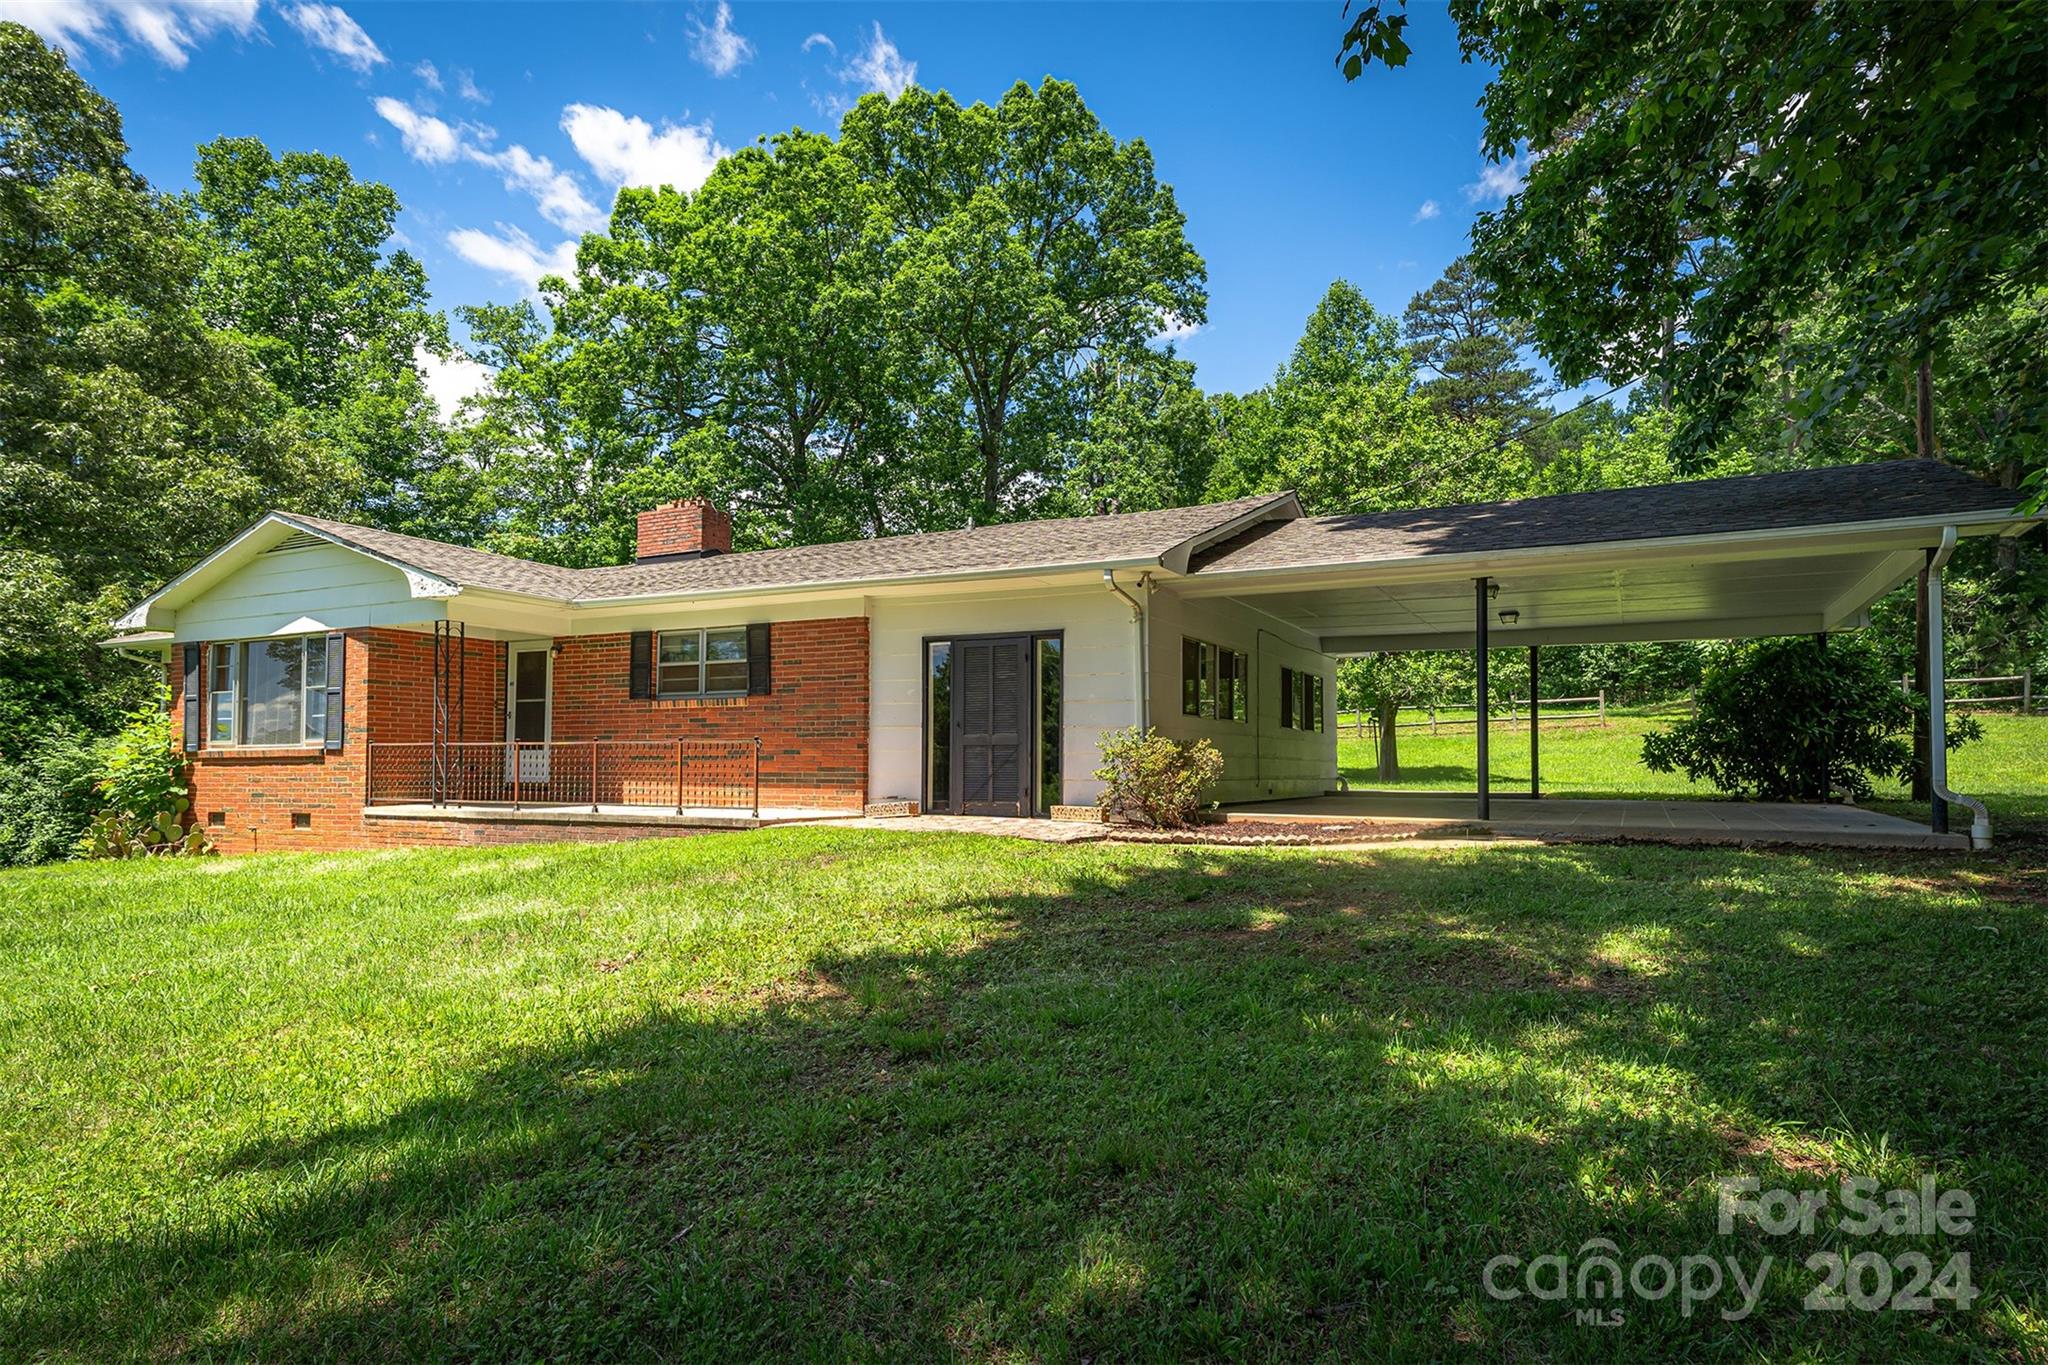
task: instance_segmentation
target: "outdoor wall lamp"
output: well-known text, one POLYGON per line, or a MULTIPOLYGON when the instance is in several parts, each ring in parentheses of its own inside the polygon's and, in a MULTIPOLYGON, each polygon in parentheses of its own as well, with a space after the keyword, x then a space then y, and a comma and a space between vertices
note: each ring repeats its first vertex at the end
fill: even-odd
POLYGON ((1519 611, 1509 607, 1498 612, 1498 619, 1503 626, 1513 626, 1519 621, 1519 611))

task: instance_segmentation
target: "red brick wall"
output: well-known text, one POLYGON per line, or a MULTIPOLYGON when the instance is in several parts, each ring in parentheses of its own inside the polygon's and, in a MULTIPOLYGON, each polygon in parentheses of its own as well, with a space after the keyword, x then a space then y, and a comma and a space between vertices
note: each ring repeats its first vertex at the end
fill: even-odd
MULTIPOLYGON (((771 628, 773 690, 769 696, 648 702, 629 698, 629 635, 562 638, 553 674, 553 734, 556 739, 762 739, 761 798, 763 806, 807 806, 857 810, 865 800, 868 732, 868 622, 856 617, 776 623, 771 628)), ((629 837, 674 832, 661 827, 533 826, 494 827, 362 820, 366 741, 425 743, 432 735, 433 643, 428 633, 379 628, 348 631, 345 642, 344 748, 338 753, 299 749, 242 751, 205 747, 192 757, 193 815, 202 824, 217 810, 226 820, 208 832, 223 852, 336 849, 441 842, 497 842, 509 838, 629 837), (292 828, 294 812, 310 816, 309 829, 292 828)), ((497 745, 504 736, 503 646, 474 639, 468 644, 463 739, 497 745)), ((172 647, 168 664, 172 714, 182 717, 182 647, 172 647)))
POLYGON ((868 765, 869 667, 868 620, 862 616, 774 623, 771 627, 772 692, 768 695, 705 699, 635 700, 629 696, 630 636, 626 634, 563 638, 553 674, 553 736, 557 739, 762 739, 761 804, 856 809, 864 805, 868 765))

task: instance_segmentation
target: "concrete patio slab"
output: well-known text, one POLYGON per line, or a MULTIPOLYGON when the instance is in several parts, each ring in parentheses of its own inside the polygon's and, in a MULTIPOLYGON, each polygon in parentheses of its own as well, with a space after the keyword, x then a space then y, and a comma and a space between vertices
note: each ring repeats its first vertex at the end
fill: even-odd
POLYGON ((927 814, 901 817, 842 817, 819 822, 833 827, 927 833, 968 833, 1064 844, 1102 841, 1109 836, 1110 828, 1098 823, 1030 818, 927 814))
POLYGON ((1852 806, 1729 801, 1535 798, 1497 795, 1491 799, 1491 818, 1481 822, 1475 816, 1473 793, 1349 792, 1306 798, 1238 804, 1226 808, 1226 818, 1385 821, 1443 820, 1446 825, 1511 837, 1563 839, 1643 839, 1682 844, 1777 844, 1820 847, 1968 849, 1966 833, 1935 834, 1928 826, 1852 806))

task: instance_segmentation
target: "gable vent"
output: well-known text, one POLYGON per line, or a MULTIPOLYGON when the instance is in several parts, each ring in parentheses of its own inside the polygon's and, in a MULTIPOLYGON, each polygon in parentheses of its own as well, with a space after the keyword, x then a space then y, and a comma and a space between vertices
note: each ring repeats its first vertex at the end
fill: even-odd
POLYGON ((291 534, 265 552, 272 554, 315 548, 326 543, 323 539, 306 532, 298 531, 291 534))

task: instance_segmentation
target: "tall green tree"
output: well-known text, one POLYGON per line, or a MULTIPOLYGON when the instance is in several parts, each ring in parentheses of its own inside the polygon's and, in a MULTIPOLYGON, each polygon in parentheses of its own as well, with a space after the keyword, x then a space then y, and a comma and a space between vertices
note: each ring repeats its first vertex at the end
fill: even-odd
POLYGON ((182 197, 198 258, 197 299, 209 325, 243 337, 266 378, 303 413, 311 436, 362 471, 360 516, 401 530, 447 530, 431 508, 435 472, 445 457, 439 419, 417 364, 422 352, 450 353, 445 319, 429 306, 426 273, 416 257, 391 245, 399 203, 389 186, 357 180, 341 158, 307 151, 275 154, 255 138, 222 138, 200 147, 195 168, 196 189, 182 197))
POLYGON ((551 327, 529 306, 470 310, 466 320, 500 379, 471 440, 495 431, 504 444, 495 464, 510 515, 498 529, 530 552, 596 563, 631 549, 634 500, 688 492, 715 496, 733 508, 739 542, 755 546, 849 538, 917 527, 917 515, 895 491, 913 484, 928 443, 908 441, 903 430, 919 358, 885 327, 883 294, 890 225, 870 187, 829 137, 795 131, 725 158, 693 197, 668 188, 623 190, 607 231, 585 237, 573 277, 544 283, 551 327))
MULTIPOLYGON (((1483 98, 1486 152, 1526 168, 1527 184, 1474 227, 1472 261, 1509 314, 1527 319, 1562 382, 1649 376, 1668 390, 1686 418, 1677 440, 1688 459, 1712 449, 1768 374, 1784 328, 1824 298, 1838 298, 1846 326, 1805 357, 1797 420, 1813 425, 1905 364, 1931 356, 1941 328, 1987 305, 2003 305, 2048 281, 2048 4, 1968 3, 1663 4, 1560 8, 1537 0, 1452 0, 1463 53, 1496 69, 1483 98)), ((1373 61, 1404 62, 1403 15, 1374 5, 1347 30, 1338 59, 1352 78, 1373 61)), ((2024 401, 2038 411, 2048 398, 2038 386, 2024 401)))
POLYGON ((88 726, 110 723, 148 679, 92 644, 122 608, 271 504, 344 507, 353 491, 354 471, 306 439, 285 398, 266 380, 242 339, 210 329, 194 302, 198 256, 176 209, 130 169, 119 114, 29 29, 0 22, 0 538, 9 558, 0 593, 0 752, 68 717, 88 726))
POLYGON ((1216 426, 1206 397, 1195 383, 1193 365, 1173 355, 1140 346, 1129 351, 1103 356, 1084 373, 1081 388, 1087 410, 1064 462, 1073 513, 1127 512, 1190 505, 1202 500, 1214 464, 1217 442, 1216 426))
POLYGON ((1419 389, 1436 412, 1464 421, 1492 421, 1508 429, 1523 426, 1544 414, 1543 401, 1557 390, 1527 359, 1533 336, 1526 324, 1504 317, 1497 306, 1495 287, 1474 271, 1468 257, 1461 256, 1427 289, 1415 295, 1402 316, 1402 334, 1420 371, 1419 389))
POLYGON ((962 106, 949 95, 910 88, 894 100, 866 95, 842 121, 840 145, 881 197, 893 231, 886 299, 892 322, 936 362, 972 437, 965 512, 983 519, 1027 512, 1042 491, 1059 487, 1056 457, 1070 414, 1070 385, 1095 354, 1142 345, 1173 321, 1200 323, 1206 316, 1206 276, 1170 187, 1157 180, 1150 149, 1140 140, 1120 142, 1102 128, 1073 85, 1048 78, 1036 91, 1019 82, 995 105, 962 106))
POLYGON ((1509 495, 1523 478, 1520 449, 1501 442, 1499 424, 1482 420, 1461 421, 1441 414, 1414 388, 1412 360, 1394 319, 1376 309, 1354 285, 1334 282, 1305 323, 1303 335, 1267 389, 1217 403, 1218 450, 1209 486, 1210 497, 1227 498, 1292 487, 1314 512, 1365 511, 1509 495))

